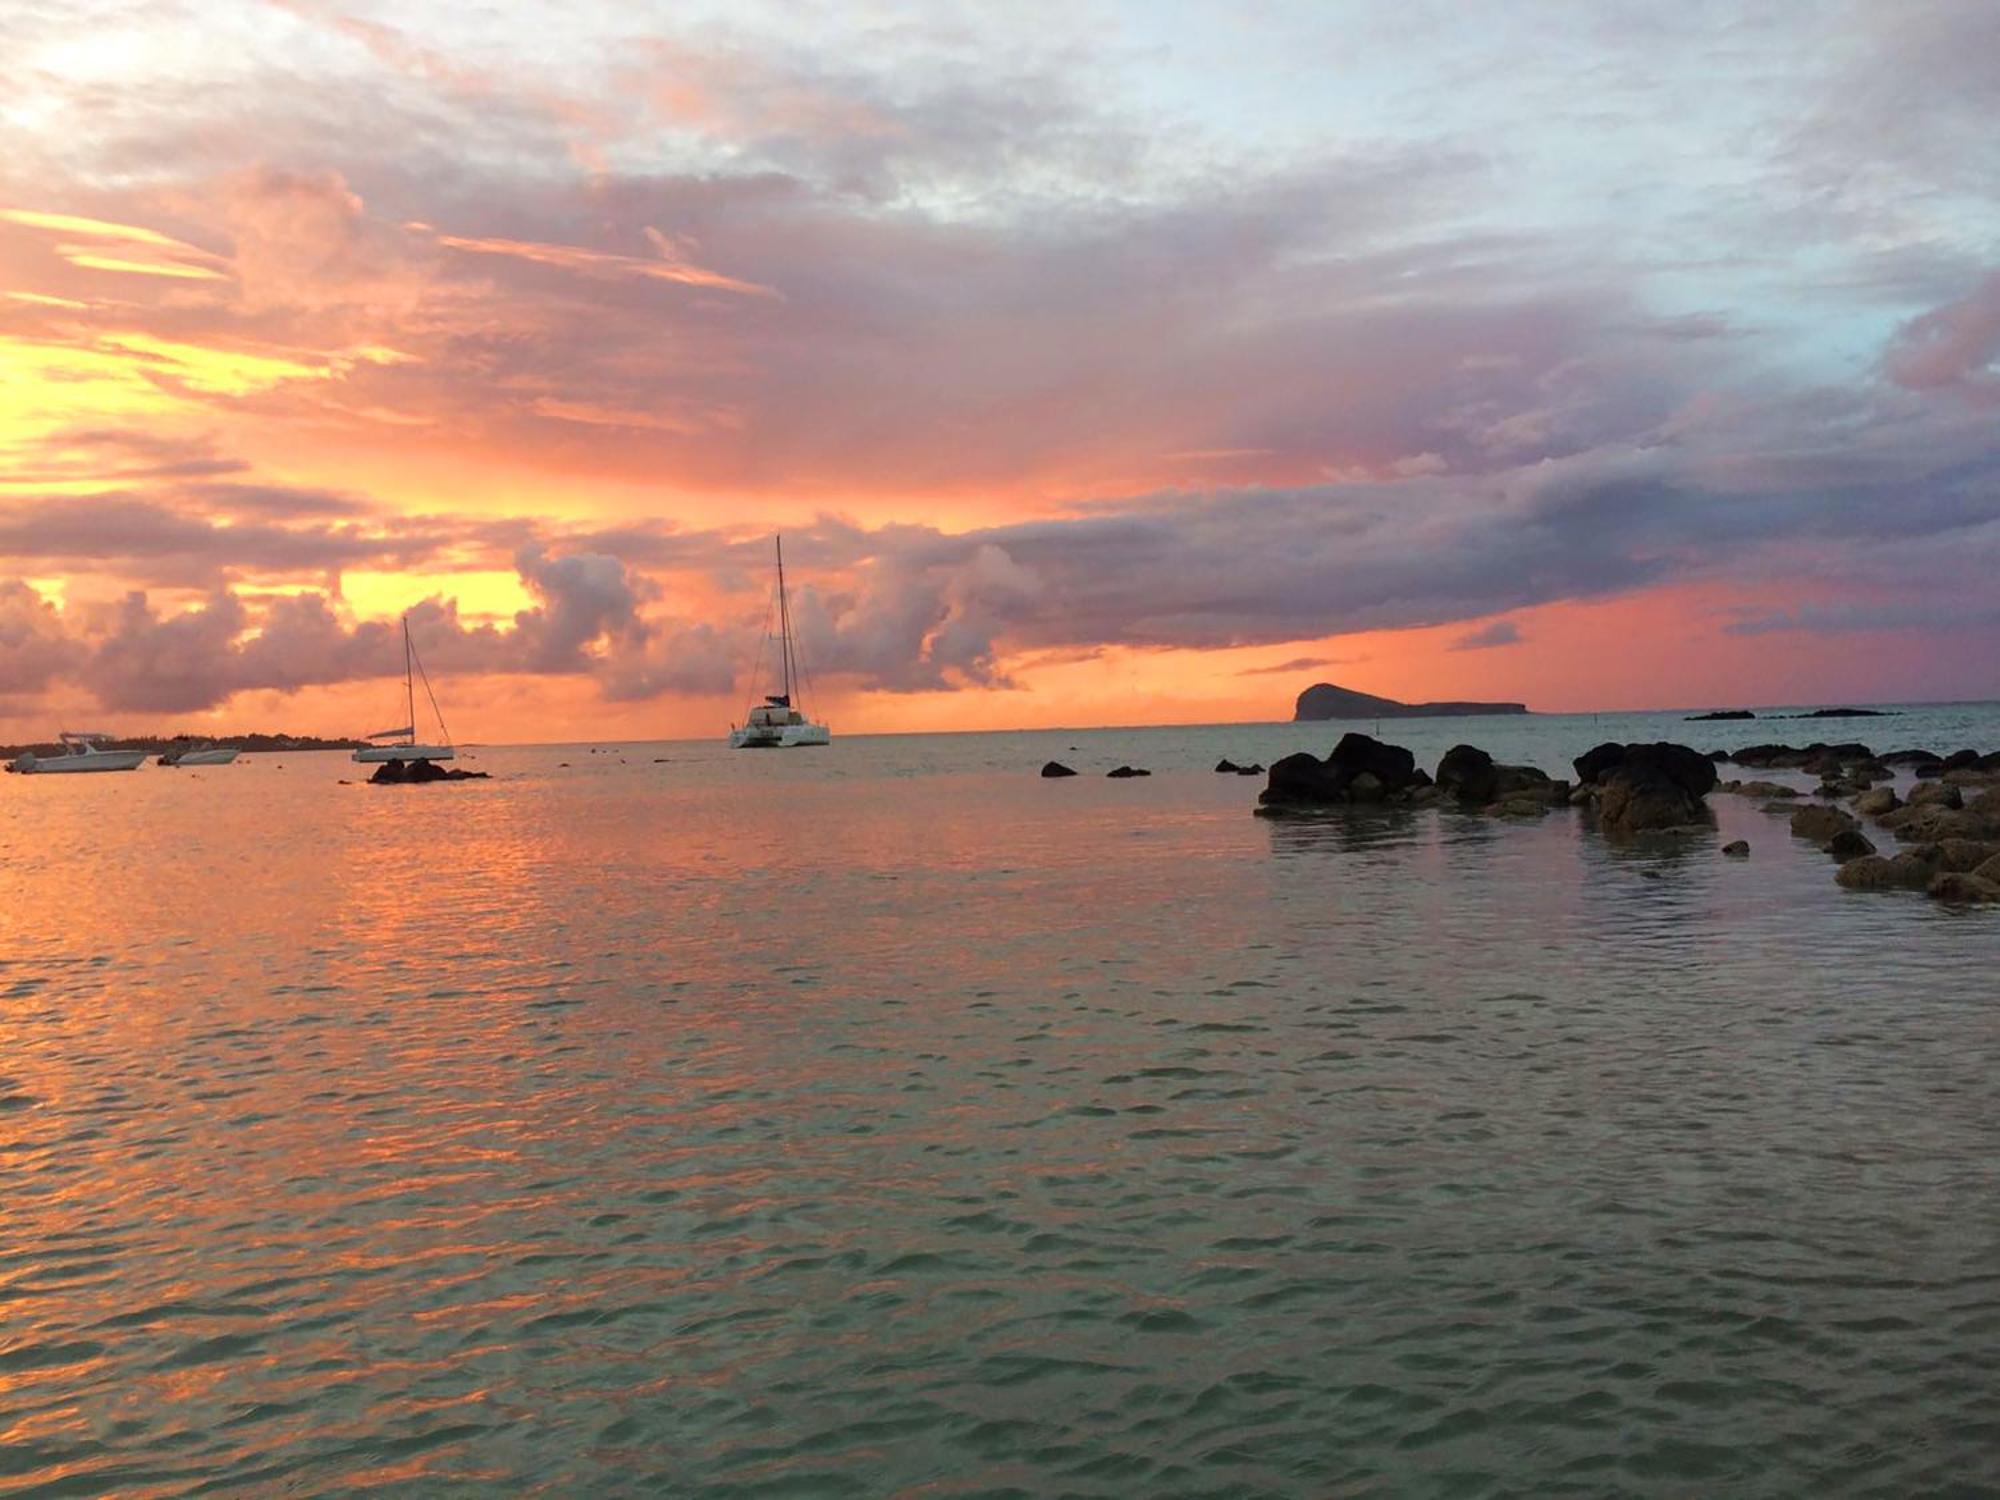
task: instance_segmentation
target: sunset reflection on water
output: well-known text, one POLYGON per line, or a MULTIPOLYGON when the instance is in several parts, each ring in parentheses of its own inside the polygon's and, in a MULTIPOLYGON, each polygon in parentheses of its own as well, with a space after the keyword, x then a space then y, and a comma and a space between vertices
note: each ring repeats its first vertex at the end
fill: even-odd
MULTIPOLYGON (((1703 1421, 1740 1476, 1814 1461, 1815 1431, 1909 1439, 1929 1420, 1869 1374, 1885 1360, 1937 1361, 1992 1304, 1956 1231, 1987 1148, 1977 1107, 1993 931, 1916 902, 1842 900, 1820 862, 1746 805, 1719 810, 1758 843, 1757 863, 1607 851, 1569 815, 1521 826, 1442 814, 1275 824, 1248 816, 1256 784, 1207 774, 1211 742, 1162 730, 1134 742, 1161 771, 1149 782, 1042 783, 979 737, 921 747, 859 740, 781 761, 684 746, 478 752, 491 783, 367 788, 343 757, 295 755, 197 773, 8 780, 0 893, 0 1445, 6 1481, 83 1493, 518 1485, 915 1494, 951 1475, 1033 1490, 1308 1492, 1533 1454, 1589 1472, 1693 1474, 1677 1423, 1703 1421), (1803 1360, 1845 1395, 1775 1439, 1762 1419, 1803 1360), (1711 1391, 1740 1391, 1742 1415, 1714 1416, 1711 1391)), ((1914 1483, 1950 1468, 1948 1439, 1897 1470, 1914 1483)))

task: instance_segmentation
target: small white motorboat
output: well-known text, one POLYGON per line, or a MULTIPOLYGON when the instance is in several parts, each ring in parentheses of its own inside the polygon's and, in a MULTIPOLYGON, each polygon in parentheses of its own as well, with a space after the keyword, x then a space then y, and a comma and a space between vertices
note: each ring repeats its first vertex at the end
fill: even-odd
POLYGON ((782 555, 782 538, 776 539, 778 636, 781 666, 781 691, 765 695, 763 702, 749 708, 744 725, 732 728, 728 741, 732 748, 786 748, 830 745, 830 730, 825 724, 814 722, 794 704, 800 672, 790 623, 782 555))
POLYGON ((31 751, 24 752, 7 767, 9 771, 27 774, 70 773, 133 770, 145 761, 147 752, 140 750, 104 750, 98 743, 114 737, 102 732, 64 732, 59 735, 62 753, 42 758, 31 751))
POLYGON ((161 753, 157 760, 161 766, 184 767, 222 765, 232 763, 240 753, 237 747, 216 745, 212 742, 190 741, 173 749, 161 753))
POLYGON ((401 622, 405 649, 405 725, 374 732, 363 738, 373 742, 354 749, 351 759, 359 763, 373 763, 450 760, 456 758, 435 697, 414 646, 406 615, 401 622), (421 743, 415 738, 414 681, 424 681, 428 701, 438 722, 441 739, 439 743, 421 743))

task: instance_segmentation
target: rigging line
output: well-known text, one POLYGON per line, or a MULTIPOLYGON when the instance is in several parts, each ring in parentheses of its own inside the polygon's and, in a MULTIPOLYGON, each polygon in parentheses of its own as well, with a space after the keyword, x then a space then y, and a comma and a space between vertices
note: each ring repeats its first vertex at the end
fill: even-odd
POLYGON ((771 627, 776 600, 774 591, 767 599, 767 613, 762 633, 758 639, 749 673, 753 703, 763 695, 756 693, 756 685, 760 677, 764 654, 771 638, 771 627))
MULTIPOLYGON (((417 673, 425 686, 427 698, 437 719, 441 733, 446 744, 451 744, 451 737, 423 665, 411 640, 409 648, 417 673)), ((414 727, 414 716, 412 715, 412 739, 415 740, 414 727)))

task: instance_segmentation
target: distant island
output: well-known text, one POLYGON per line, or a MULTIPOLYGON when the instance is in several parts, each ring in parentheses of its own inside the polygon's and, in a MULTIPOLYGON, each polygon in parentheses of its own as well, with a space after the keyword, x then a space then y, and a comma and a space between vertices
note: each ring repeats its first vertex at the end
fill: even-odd
MULTIPOLYGON (((105 749, 141 750, 157 753, 191 741, 236 748, 245 753, 351 750, 364 743, 353 739, 329 739, 281 734, 248 733, 231 735, 146 735, 108 738, 101 742, 105 749)), ((0 746, 0 758, 12 759, 27 750, 44 757, 57 755, 62 747, 52 741, 18 746, 0 746)))
POLYGON ((1320 682, 1308 688, 1297 699, 1293 722, 1307 722, 1343 719, 1370 719, 1494 715, 1522 715, 1530 712, 1524 704, 1516 702, 1464 702, 1454 701, 1411 703, 1356 691, 1320 682))

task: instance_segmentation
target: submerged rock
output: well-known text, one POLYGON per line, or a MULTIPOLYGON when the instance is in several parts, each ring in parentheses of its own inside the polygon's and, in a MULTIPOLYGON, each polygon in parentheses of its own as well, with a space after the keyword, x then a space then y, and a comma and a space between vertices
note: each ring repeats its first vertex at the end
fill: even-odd
POLYGON ((1861 793, 1854 801, 1855 812, 1865 816, 1876 817, 1895 811, 1903 803, 1892 788, 1880 787, 1861 793))
POLYGON ((1790 830, 1793 835, 1824 846, 1841 833, 1855 830, 1858 826, 1852 817, 1841 809, 1817 805, 1801 806, 1793 812, 1790 823, 1790 830))
POLYGON ((1743 840, 1735 840, 1723 846, 1720 852, 1725 856, 1736 858, 1746 858, 1750 855, 1751 849, 1749 843, 1743 840))
POLYGON ((1970 873, 1946 872, 1936 876, 1927 887, 1927 893, 1932 899, 1951 904, 2000 904, 2000 885, 1970 873))
POLYGON ((1127 765, 1121 765, 1106 773, 1108 779, 1127 779, 1141 777, 1148 777, 1152 774, 1148 769, 1138 768, 1127 765))
POLYGON ((1936 849, 1942 867, 1949 872, 1977 873, 1996 857, 2000 857, 2000 841, 1949 837, 1928 848, 1936 849))
POLYGON ((1764 780, 1743 781, 1723 783, 1718 790, 1742 796, 1772 799, 1794 799, 1801 795, 1797 788, 1764 780))
POLYGON ((1836 882, 1844 888, 1869 891, 1904 890, 1924 891, 1940 872, 1938 864, 1916 851, 1906 851, 1892 858, 1877 855, 1866 855, 1841 864, 1836 872, 1836 882))
POLYGON ((1241 774, 1244 768, 1239 766, 1226 757, 1218 761, 1213 770, 1218 774, 1241 774))
POLYGON ((1043 779, 1050 779, 1077 776, 1077 772, 1066 765, 1052 760, 1044 764, 1039 774, 1043 779))
POLYGON ((1938 781, 1914 787, 1907 801, 1911 807, 1937 806, 1955 810, 1964 807, 1964 798, 1959 786, 1938 781))
POLYGON ((1850 827, 1833 835, 1826 845, 1828 853, 1838 862, 1843 862, 1877 853, 1876 846, 1857 828, 1850 827))

